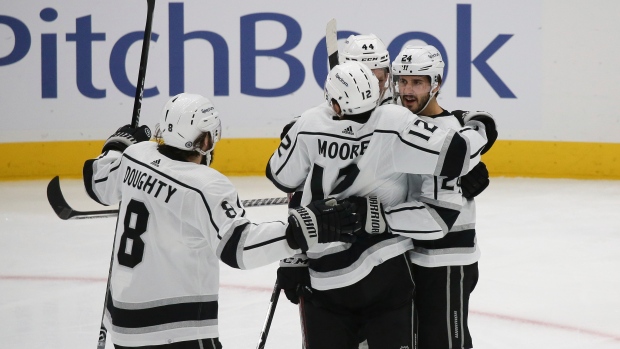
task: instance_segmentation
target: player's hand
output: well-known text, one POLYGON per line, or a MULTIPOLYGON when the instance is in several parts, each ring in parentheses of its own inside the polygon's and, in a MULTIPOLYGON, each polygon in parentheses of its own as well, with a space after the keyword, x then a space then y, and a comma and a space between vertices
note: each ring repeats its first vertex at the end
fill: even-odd
POLYGON ((286 235, 289 246, 294 249, 300 249, 305 252, 310 248, 317 243, 325 243, 337 241, 348 242, 353 242, 356 238, 352 234, 359 223, 355 205, 348 202, 338 203, 336 199, 332 198, 318 200, 313 202, 308 205, 289 210, 288 225, 286 235))
POLYGON ((489 173, 486 166, 483 162, 479 162, 472 170, 465 175, 461 177, 461 186, 462 194, 465 198, 470 199, 474 198, 487 188, 490 182, 489 179, 489 173))
POLYGON ((357 236, 364 235, 381 234, 387 232, 387 226, 382 204, 380 202, 377 196, 371 195, 372 196, 365 197, 353 196, 346 199, 345 200, 355 204, 360 223, 355 233, 357 236))
POLYGON ((310 298, 312 294, 312 290, 310 286, 310 279, 308 265, 308 257, 304 254, 296 254, 295 256, 281 260, 277 273, 277 279, 280 287, 284 292, 287 298, 294 304, 298 304, 300 296, 302 296, 306 299, 310 298))
POLYGON ((129 125, 126 125, 121 127, 112 135, 105 142, 103 147, 102 152, 109 150, 117 150, 123 152, 128 146, 144 141, 148 141, 151 137, 151 131, 149 127, 145 125, 135 128, 134 128, 129 125))
POLYGON ((470 125, 474 126, 472 121, 476 121, 480 122, 485 125, 485 130, 487 138, 487 143, 481 153, 481 154, 485 154, 492 147, 498 136, 496 125, 494 118, 491 114, 483 111, 454 111, 453 114, 460 114, 465 125, 470 125))

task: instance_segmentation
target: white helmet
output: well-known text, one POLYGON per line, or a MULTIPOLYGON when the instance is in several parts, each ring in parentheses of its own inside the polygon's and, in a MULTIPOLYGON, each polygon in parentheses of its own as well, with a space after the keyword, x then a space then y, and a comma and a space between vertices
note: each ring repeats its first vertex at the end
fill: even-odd
POLYGON ((379 84, 377 79, 367 65, 354 61, 350 61, 336 66, 330 71, 326 80, 324 89, 325 97, 329 104, 332 105, 332 99, 337 101, 341 109, 342 114, 358 114, 372 110, 376 107, 379 97, 379 84))
POLYGON ((210 163, 211 153, 216 143, 220 140, 221 134, 221 124, 218 112, 210 100, 200 95, 194 94, 182 93, 173 97, 167 102, 162 111, 159 127, 160 136, 166 145, 180 149, 190 151, 197 151, 203 155, 207 155, 207 164, 210 163), (198 147, 194 145, 195 140, 203 133, 210 133, 213 144, 211 148, 207 151, 203 151, 198 147))
MULTIPOLYGON (((392 63, 392 75, 395 82, 398 81, 398 76, 409 75, 421 75, 430 77, 431 88, 429 93, 430 97, 427 105, 435 94, 434 89, 438 87, 443 77, 445 64, 439 51, 432 45, 424 46, 407 46, 400 52, 392 63)), ((395 83, 396 89, 396 94, 398 94, 398 84, 395 83)), ((422 109, 426 108, 426 104, 422 109)))
POLYGON ((389 53, 384 43, 374 34, 367 35, 352 35, 347 38, 344 48, 340 54, 340 64, 349 61, 357 61, 366 64, 370 69, 389 68, 390 66, 390 60, 389 53))

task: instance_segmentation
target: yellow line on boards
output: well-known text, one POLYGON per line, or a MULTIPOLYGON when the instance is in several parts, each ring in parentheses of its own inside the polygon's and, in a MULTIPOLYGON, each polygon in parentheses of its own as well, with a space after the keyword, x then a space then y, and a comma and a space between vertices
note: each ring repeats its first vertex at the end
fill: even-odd
MULTIPOLYGON (((492 149, 482 157, 492 176, 595 179, 620 179, 620 144, 614 143, 557 142, 541 141, 497 141, 492 149)), ((52 142, 0 143, 0 180, 17 180, 48 179, 56 175, 67 178, 81 178, 82 166, 85 160, 99 156, 103 141, 64 141, 52 142)), ((267 161, 279 143, 279 139, 266 139, 224 139, 219 142, 215 151, 213 167, 226 175, 233 176, 264 176, 267 161)))

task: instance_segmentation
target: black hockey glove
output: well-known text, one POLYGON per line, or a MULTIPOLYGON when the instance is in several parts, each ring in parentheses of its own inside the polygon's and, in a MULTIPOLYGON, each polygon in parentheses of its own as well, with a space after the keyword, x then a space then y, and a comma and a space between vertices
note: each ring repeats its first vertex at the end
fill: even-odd
POLYGON ((348 202, 338 203, 336 199, 332 198, 318 200, 313 202, 308 205, 289 210, 288 225, 286 232, 286 238, 289 245, 292 249, 300 249, 305 252, 310 248, 317 243, 325 243, 337 241, 349 242, 353 242, 356 237, 352 234, 359 223, 358 217, 355 212, 356 207, 348 202))
POLYGON ((471 199, 475 197, 487 188, 490 182, 489 179, 489 173, 486 166, 483 162, 479 162, 472 170, 465 175, 461 177, 461 188, 463 196, 467 199, 471 199))
POLYGON ((310 285, 310 279, 308 265, 308 257, 304 254, 296 254, 295 256, 281 260, 277 273, 278 284, 284 292, 288 300, 297 305, 301 296, 308 300, 311 296, 312 292, 310 285))
POLYGON ((143 141, 148 141, 151 137, 151 131, 149 127, 145 125, 141 126, 137 128, 134 128, 129 125, 126 125, 121 127, 112 135, 106 140, 103 147, 102 152, 109 150, 116 150, 122 152, 129 146, 143 141))
POLYGON ((383 207, 378 197, 373 195, 366 197, 353 196, 344 200, 355 204, 356 208, 356 212, 359 216, 360 225, 358 225, 359 229, 354 234, 360 236, 385 233, 387 230, 387 226, 383 207))
POLYGON ((484 124, 487 138, 487 143, 481 153, 481 154, 485 154, 492 147, 498 136, 496 125, 494 118, 491 114, 483 111, 463 111, 458 110, 451 112, 458 118, 462 119, 462 123, 466 126, 471 121, 478 121, 484 124))

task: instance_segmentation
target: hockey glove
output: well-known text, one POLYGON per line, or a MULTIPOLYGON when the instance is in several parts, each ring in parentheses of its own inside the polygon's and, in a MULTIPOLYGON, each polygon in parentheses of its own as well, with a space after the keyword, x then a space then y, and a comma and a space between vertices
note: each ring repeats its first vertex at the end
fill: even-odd
POLYGON ((292 249, 300 249, 305 252, 317 243, 325 243, 337 241, 349 242, 353 242, 355 238, 352 234, 358 224, 358 217, 355 212, 355 206, 348 202, 338 203, 336 199, 328 198, 329 199, 318 200, 313 202, 308 205, 289 210, 288 225, 286 233, 286 238, 289 245, 292 249))
POLYGON ((463 122, 465 126, 472 125, 471 121, 478 121, 484 124, 487 138, 487 143, 481 153, 481 154, 485 154, 492 147, 498 136, 496 125, 494 118, 491 114, 483 111, 453 111, 454 115, 460 114, 462 118, 463 122))
POLYGON ((308 265, 308 257, 304 254, 296 254, 295 256, 281 260, 277 273, 278 284, 284 292, 287 298, 294 304, 298 304, 301 296, 307 299, 311 298, 312 292, 310 285, 310 279, 308 265))
POLYGON ((134 128, 129 125, 126 125, 121 127, 112 135, 106 140, 103 147, 102 152, 109 150, 116 150, 122 152, 129 146, 143 141, 148 141, 151 137, 151 131, 149 127, 145 125, 141 126, 137 128, 134 128))
POLYGON ((357 207, 356 211, 359 216, 359 222, 360 220, 359 228, 355 233, 356 235, 361 236, 375 234, 381 234, 387 232, 387 226, 383 207, 378 198, 379 197, 372 195, 374 196, 362 197, 354 196, 350 197, 346 200, 352 203, 357 207))
POLYGON ((467 199, 471 199, 475 197, 485 190, 490 183, 489 178, 489 173, 486 166, 483 162, 479 162, 472 170, 465 175, 461 177, 461 188, 463 196, 467 199))

